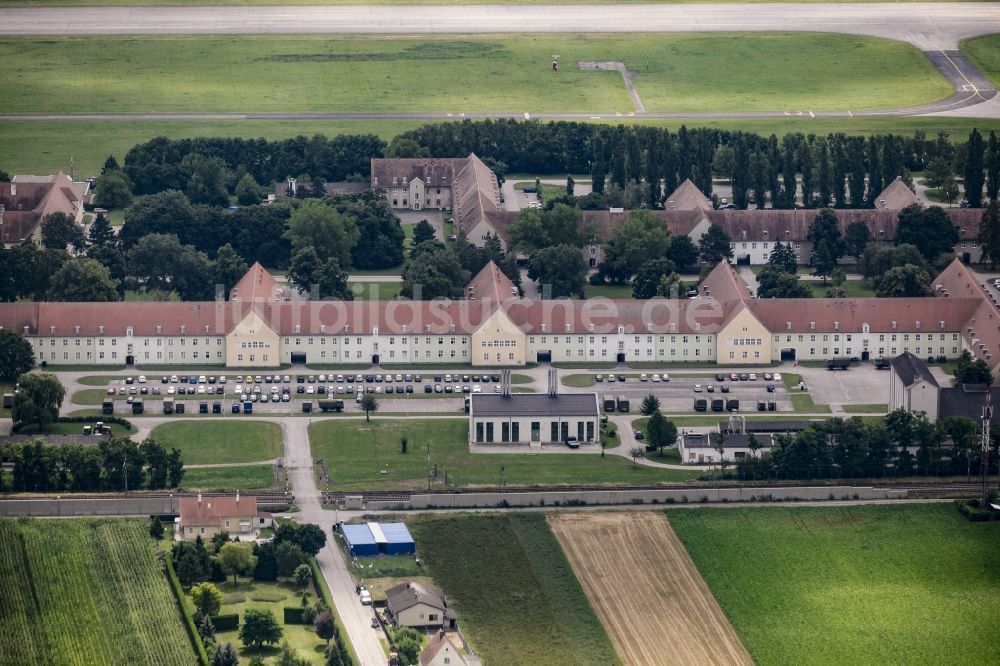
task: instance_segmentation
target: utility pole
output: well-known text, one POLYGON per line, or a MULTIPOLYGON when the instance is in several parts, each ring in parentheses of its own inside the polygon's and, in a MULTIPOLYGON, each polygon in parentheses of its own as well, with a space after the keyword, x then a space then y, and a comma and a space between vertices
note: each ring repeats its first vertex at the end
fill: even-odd
POLYGON ((501 466, 499 470, 500 488, 502 493, 505 488, 504 475, 505 467, 501 466))
POLYGON ((981 458, 981 498, 980 509, 985 510, 988 502, 989 480, 989 461, 990 439, 990 423, 992 415, 991 393, 987 392, 985 401, 982 409, 981 458))

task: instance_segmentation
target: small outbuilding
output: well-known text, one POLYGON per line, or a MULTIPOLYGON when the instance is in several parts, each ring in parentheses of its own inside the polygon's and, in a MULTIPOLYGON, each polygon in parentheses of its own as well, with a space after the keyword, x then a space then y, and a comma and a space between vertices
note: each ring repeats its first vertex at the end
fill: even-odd
POLYGON ((547 394, 543 393, 515 393, 510 395, 490 394, 472 394, 470 404, 470 442, 481 444, 503 443, 518 444, 565 443, 571 440, 581 443, 593 443, 599 441, 600 404, 596 393, 547 394))
POLYGON ((370 522, 362 525, 356 524, 343 524, 342 530, 349 552, 354 556, 368 556, 382 554, 415 554, 415 543, 404 523, 380 523, 370 522))
POLYGON ((381 531, 385 541, 379 541, 380 551, 386 554, 415 554, 415 543, 406 526, 404 523, 388 523, 382 524, 375 524, 381 531))

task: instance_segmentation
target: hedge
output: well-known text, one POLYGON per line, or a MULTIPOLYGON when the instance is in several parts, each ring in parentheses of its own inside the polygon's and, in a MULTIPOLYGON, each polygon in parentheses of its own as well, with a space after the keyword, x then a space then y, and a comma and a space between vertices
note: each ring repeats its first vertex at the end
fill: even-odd
POLYGON ((198 658, 199 666, 209 666, 209 659, 200 635, 195 626, 193 618, 187 607, 183 590, 173 566, 170 556, 163 554, 161 556, 165 564, 165 568, 170 586, 182 616, 184 625, 198 658))
MULTIPOLYGON (((106 424, 111 423, 120 425, 130 430, 134 430, 131 422, 126 419, 112 415, 100 416, 89 415, 91 416, 66 416, 58 417, 55 422, 60 423, 91 423, 102 422, 106 424)), ((24 425, 30 424, 18 424, 12 426, 11 430, 15 433, 20 431, 24 425)))
POLYGON ((979 500, 973 499, 971 500, 957 500, 956 503, 961 513, 968 518, 969 521, 975 522, 1000 521, 1000 512, 989 509, 984 509, 979 507, 979 500))
POLYGON ((301 607, 283 607, 283 618, 284 624, 304 624, 302 617, 305 609, 301 607))
POLYGON ((231 614, 223 614, 211 616, 210 618, 217 631, 226 631, 239 629, 239 616, 236 612, 231 614))
POLYGON ((352 642, 346 631, 346 629, 333 603, 329 589, 316 560, 315 556, 311 556, 309 561, 313 574, 314 585, 318 595, 326 606, 330 611, 338 631, 348 652, 352 664, 360 664, 352 642))

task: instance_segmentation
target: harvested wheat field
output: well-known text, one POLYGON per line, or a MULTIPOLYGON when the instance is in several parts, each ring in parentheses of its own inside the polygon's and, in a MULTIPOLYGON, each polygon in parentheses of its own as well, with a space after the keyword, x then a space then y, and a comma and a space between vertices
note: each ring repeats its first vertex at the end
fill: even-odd
POLYGON ((686 551, 661 512, 611 513, 559 514, 549 516, 550 524, 587 596, 624 663, 634 666, 745 664, 754 663, 686 551))

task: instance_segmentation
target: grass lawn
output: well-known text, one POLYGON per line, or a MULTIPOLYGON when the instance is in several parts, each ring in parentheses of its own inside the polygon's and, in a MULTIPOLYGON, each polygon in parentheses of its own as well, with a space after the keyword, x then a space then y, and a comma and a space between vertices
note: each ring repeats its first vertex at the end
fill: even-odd
MULTIPOLYGON (((645 458, 653 462, 658 462, 668 464, 682 464, 678 448, 664 448, 661 455, 659 451, 645 451, 645 458)), ((643 433, 645 439, 638 444, 643 445, 649 441, 649 433, 648 429, 649 417, 643 417, 632 420, 632 428, 643 433)), ((668 421, 672 422, 677 425, 676 420, 668 417, 668 421)))
POLYGON ((1000 546, 1000 523, 968 523, 950 503, 937 505, 711 509, 668 511, 669 520, 758 664, 868 664, 953 665, 994 663, 1000 643, 994 620, 1000 612, 1000 572, 995 555, 1000 546))
MULTIPOLYGON (((374 5, 409 5, 413 4, 430 5, 450 4, 448 0, 171 0, 171 5, 177 6, 194 5, 223 5, 244 6, 267 5, 328 5, 332 6, 369 4, 374 5)), ((136 6, 161 5, 161 0, 0 0, 0 7, 9 6, 136 6)), ((733 0, 629 0, 633 4, 686 4, 696 2, 707 4, 712 3, 726 4, 733 0)), ((546 0, 546 4, 554 5, 565 4, 609 4, 617 0, 546 0)), ((765 2, 876 2, 880 0, 747 0, 752 3, 765 2)), ((497 4, 497 0, 463 0, 463 4, 473 5, 484 4, 497 4)), ((506 4, 536 4, 536 0, 511 0, 506 4)), ((924 2, 930 0, 901 0, 905 2, 924 2)), ((963 0, 943 0, 947 2, 957 2, 963 0)))
POLYGON ((269 465, 254 465, 250 466, 185 469, 181 485, 183 489, 191 491, 202 490, 206 491, 213 490, 226 491, 263 489, 270 488, 275 484, 273 466, 269 465))
MULTIPOLYGON (((542 201, 562 196, 566 194, 566 189, 565 185, 557 185, 549 183, 541 183, 542 201)), ((534 181, 526 181, 522 182, 517 182, 513 185, 515 190, 520 191, 527 187, 534 187, 534 181)), ((549 175, 545 175, 541 178, 552 179, 558 176, 549 175)))
POLYGON ((421 556, 434 580, 444 591, 477 655, 492 666, 556 666, 584 664, 612 665, 621 663, 549 527, 543 514, 466 515, 456 516, 419 516, 406 521, 419 547, 421 556))
POLYGON ((122 380, 125 376, 96 375, 98 376, 85 376, 77 379, 77 383, 88 386, 93 386, 106 387, 112 383, 116 384, 122 380))
POLYGON ((365 36, 252 36, 20 38, 0 39, 0 57, 11 66, 0 72, 0 84, 20 91, 3 102, 5 113, 279 111, 617 112, 633 108, 618 71, 583 71, 572 65, 579 60, 622 60, 638 75, 634 82, 648 111, 678 111, 856 109, 911 105, 947 97, 952 88, 917 49, 901 42, 845 35, 796 33, 727 33, 719 34, 460 36, 435 37, 365 36), (549 67, 554 52, 566 65, 556 74, 549 67), (770 67, 780 57, 782 67, 770 67))
POLYGON ((69 520, 0 519, 0 624, 3 640, 2 664, 83 664, 99 666, 117 664, 151 664, 186 666, 197 661, 157 555, 154 541, 148 536, 146 521, 134 520, 81 518, 69 520))
MULTIPOLYGON (((875 297, 874 292, 870 285, 864 280, 847 280, 840 286, 845 292, 847 297, 856 297, 860 298, 875 297)), ((812 294, 814 298, 824 298, 827 288, 833 287, 832 283, 823 284, 821 280, 804 281, 812 290, 812 294)))
POLYGON ((202 422, 177 422, 162 424, 152 430, 150 437, 163 445, 166 449, 180 448, 185 464, 202 464, 248 462, 268 460, 282 455, 283 446, 280 427, 274 423, 258 421, 206 421, 202 422))
MULTIPOLYGON (((234 584, 231 578, 224 583, 215 583, 224 596, 221 614, 239 613, 241 621, 246 610, 271 610, 283 631, 282 640, 286 640, 301 658, 308 659, 311 664, 324 664, 323 653, 324 641, 317 637, 311 626, 283 624, 283 607, 301 607, 301 588, 288 581, 269 582, 240 579, 234 584)), ((238 630, 217 632, 218 643, 231 642, 239 651, 242 664, 258 653, 266 658, 280 653, 278 646, 253 651, 243 647, 238 637, 238 630)), ((315 604, 317 599, 316 589, 310 584, 306 589, 310 606, 315 604)), ((194 605, 187 596, 190 609, 194 613, 194 605)))
POLYGON ((426 487, 427 471, 426 442, 431 444, 431 464, 437 466, 438 474, 433 486, 443 488, 444 474, 447 470, 450 484, 458 486, 496 486, 499 482, 499 468, 504 467, 506 485, 511 486, 587 483, 623 484, 680 481, 695 478, 699 473, 685 470, 663 470, 633 466, 631 462, 616 456, 601 458, 600 454, 536 453, 521 452, 498 454, 470 454, 467 438, 467 421, 463 419, 418 419, 412 420, 380 419, 372 422, 324 420, 310 425, 310 438, 313 457, 330 461, 331 489, 396 489, 419 490, 426 487), (400 453, 400 439, 403 435, 408 438, 408 454, 400 453))
POLYGON ((588 387, 595 385, 594 374, 571 374, 562 376, 560 380, 562 384, 566 386, 579 388, 588 387))
POLYGON ((808 392, 808 384, 805 391, 801 391, 795 388, 802 380, 801 375, 793 373, 786 373, 782 372, 782 379, 789 394, 792 402, 793 408, 796 412, 813 413, 823 413, 831 411, 829 405, 816 404, 813 400, 808 392))
POLYGON ((392 300, 398 296, 402 287, 402 281, 394 282, 353 282, 349 283, 349 287, 354 295, 355 300, 392 300))
MULTIPOLYGON (((36 425, 28 425, 21 429, 17 434, 24 435, 44 434, 47 435, 82 435, 83 427, 92 424, 64 422, 50 423, 40 434, 36 425)), ((105 424, 110 426, 115 436, 129 436, 133 431, 126 427, 116 423, 105 424)))
POLYGON ((842 407, 845 412, 854 414, 855 413, 885 413, 889 411, 887 404, 854 404, 852 405, 843 405, 842 407))
MULTIPOLYGON (((52 173, 59 169, 69 172, 71 153, 77 174, 97 175, 107 155, 115 155, 121 163, 126 153, 133 145, 161 136, 177 139, 201 136, 264 137, 273 140, 317 133, 328 135, 373 133, 387 140, 401 133, 427 123, 421 120, 318 120, 312 121, 278 120, 190 121, 88 121, 5 121, 0 124, 0 167, 10 173, 52 173)), ((940 130, 949 133, 952 139, 964 141, 973 126, 981 131, 1000 130, 1000 119, 944 117, 900 117, 896 116, 812 118, 807 115, 770 118, 694 118, 644 119, 609 117, 595 120, 583 119, 577 121, 619 125, 623 122, 667 128, 675 131, 682 126, 755 132, 766 136, 773 133, 780 137, 787 133, 799 132, 822 134, 839 131, 853 136, 880 133, 910 134, 918 128, 933 136, 940 130)), ((445 236, 453 233, 452 225, 445 224, 445 236)))
POLYGON ((79 405, 101 405, 105 399, 113 399, 112 395, 107 397, 105 389, 83 389, 73 394, 71 398, 71 403, 79 405))
POLYGON ((960 43, 960 50, 998 86, 1000 86, 1000 34, 994 34, 966 40, 960 43))
MULTIPOLYGON (((352 269, 348 274, 352 276, 400 276, 402 271, 402 265, 385 269, 374 269, 370 270, 352 269)), ((413 226, 415 225, 400 225, 404 227, 413 226)))

